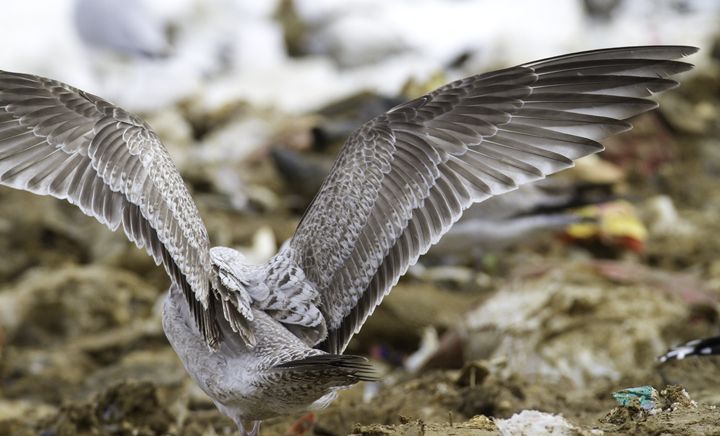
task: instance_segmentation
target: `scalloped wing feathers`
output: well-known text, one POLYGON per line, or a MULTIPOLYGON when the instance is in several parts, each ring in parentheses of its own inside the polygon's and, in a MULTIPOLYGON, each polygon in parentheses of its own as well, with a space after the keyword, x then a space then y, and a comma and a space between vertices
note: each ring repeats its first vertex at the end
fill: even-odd
POLYGON ((215 279, 210 271, 209 238, 198 212, 178 172, 157 136, 143 120, 98 97, 56 81, 31 75, 0 72, 0 183, 19 189, 66 199, 114 230, 122 223, 128 237, 140 247, 145 247, 158 264, 163 262, 169 274, 184 291, 200 329, 211 344, 217 342, 217 328, 213 324, 213 308, 209 303, 209 291, 215 279))
POLYGON ((330 173, 284 252, 295 260, 322 295, 321 309, 328 325, 328 339, 317 346, 331 353, 340 353, 403 273, 449 229, 468 206, 573 165, 573 160, 604 149, 598 142, 632 127, 624 119, 658 106, 645 98, 678 85, 666 77, 693 68, 690 64, 673 61, 698 51, 693 47, 619 47, 565 55, 455 81, 376 117, 350 136, 340 153, 330 173))

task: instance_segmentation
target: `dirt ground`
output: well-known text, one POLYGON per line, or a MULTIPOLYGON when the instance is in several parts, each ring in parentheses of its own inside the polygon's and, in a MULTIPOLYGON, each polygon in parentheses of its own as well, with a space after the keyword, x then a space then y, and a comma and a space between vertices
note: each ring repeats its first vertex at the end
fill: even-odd
MULTIPOLYGON (((538 434, 537 430, 516 430, 507 420, 527 409, 563 416, 565 423, 546 427, 547 434, 598 435, 720 435, 720 356, 658 363, 653 359, 674 344, 720 333, 717 303, 720 293, 720 131, 718 72, 711 69, 695 76, 679 90, 660 99, 662 110, 634 121, 636 129, 609 142, 607 156, 619 176, 604 184, 605 196, 630 200, 648 233, 642 249, 614 240, 577 241, 551 234, 528 243, 451 262, 434 259, 405 276, 348 347, 348 352, 368 355, 384 381, 361 384, 345 392, 326 409, 309 416, 280 417, 262 422, 262 435, 313 434, 327 436, 538 434), (656 409, 649 412, 635 403, 621 407, 611 394, 615 391, 649 385, 661 392, 656 409), (410 369, 409 360, 422 344, 429 350, 421 364, 410 369)), ((237 435, 235 424, 221 414, 190 379, 164 337, 160 321, 162 300, 169 283, 163 269, 127 241, 121 232, 112 233, 68 203, 1 188, 0 203, 0 434, 13 436, 126 435, 237 435)), ((239 167, 254 187, 249 209, 239 212, 228 206, 228 196, 214 191, 208 168, 184 171, 214 245, 265 247, 257 236, 271 233, 273 249, 292 234, 313 187, 284 182, 267 150, 260 150, 239 167), (274 193, 263 201, 260 191, 274 193)), ((607 174, 604 166, 593 166, 560 175, 581 184, 607 174)), ((338 149, 332 142, 312 156, 324 165, 338 149)), ((307 136, 306 122, 297 122, 290 131, 307 136)), ((272 143, 292 142, 285 129, 272 143)), ((536 415, 526 415, 529 423, 542 422, 536 415)))

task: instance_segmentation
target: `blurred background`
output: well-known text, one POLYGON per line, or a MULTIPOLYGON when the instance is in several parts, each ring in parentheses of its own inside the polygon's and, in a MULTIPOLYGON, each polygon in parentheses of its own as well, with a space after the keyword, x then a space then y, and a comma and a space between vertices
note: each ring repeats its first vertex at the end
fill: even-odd
MULTIPOLYGON (((635 129, 605 142, 607 151, 580 161, 575 169, 470 209, 460 223, 402 279, 347 350, 370 356, 385 382, 359 386, 313 417, 282 418, 263 423, 263 435, 283 433, 299 418, 314 425, 314 434, 339 435, 362 432, 352 424, 396 424, 398 413, 432 422, 461 421, 478 414, 503 418, 528 408, 563 414, 576 425, 593 427, 615 404, 610 394, 619 388, 680 383, 700 402, 720 405, 717 358, 656 364, 653 359, 673 344, 719 333, 720 249, 720 3, 713 0, 504 0, 34 0, 2 5, 0 69, 46 76, 104 98, 144 118, 162 139, 195 198, 213 244, 238 248, 254 263, 266 261, 290 237, 348 135, 365 122, 396 105, 456 79, 566 53, 615 46, 671 44, 698 46, 702 51, 688 59, 697 69, 678 77, 683 86, 659 96, 660 109, 631 120, 635 129)), ((222 416, 191 381, 163 335, 159 315, 169 279, 144 252, 66 203, 0 187, 0 434, 231 434, 234 424, 222 416)))
POLYGON ((719 5, 712 0, 560 0, 548 5, 529 0, 515 0, 499 3, 486 0, 435 0, 407 1, 355 0, 340 2, 329 0, 205 0, 71 0, 12 2, 4 7, 1 34, 5 42, 0 58, 3 69, 49 76, 105 97, 132 111, 150 111, 173 105, 185 99, 216 93, 214 105, 239 99, 300 114, 362 90, 397 96, 408 78, 423 81, 441 70, 451 79, 569 52, 623 45, 664 44, 696 45, 704 49, 706 58, 716 36, 719 5))

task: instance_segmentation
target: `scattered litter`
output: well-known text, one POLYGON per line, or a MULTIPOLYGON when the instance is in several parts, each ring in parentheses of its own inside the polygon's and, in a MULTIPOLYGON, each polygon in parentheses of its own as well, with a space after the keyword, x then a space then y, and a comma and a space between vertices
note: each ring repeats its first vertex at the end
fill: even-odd
POLYGON ((629 405, 632 400, 637 398, 639 400, 640 406, 648 410, 653 409, 658 403, 659 399, 657 390, 656 390, 650 386, 644 386, 636 388, 631 388, 613 392, 612 395, 615 399, 619 401, 621 405, 625 406, 629 405))
POLYGON ((648 234, 647 230, 637 214, 635 207, 624 199, 600 204, 587 206, 575 210, 576 214, 585 219, 584 221, 570 224, 565 231, 565 242, 579 242, 596 241, 606 246, 613 247, 621 247, 643 254, 648 234))
POLYGON ((595 430, 583 431, 571 424, 561 415, 555 415, 534 410, 525 410, 518 414, 514 414, 510 419, 496 419, 495 424, 499 431, 501 436, 523 436, 527 435, 540 436, 560 436, 565 435, 569 436, 582 435, 600 435, 604 434, 601 430, 595 430))

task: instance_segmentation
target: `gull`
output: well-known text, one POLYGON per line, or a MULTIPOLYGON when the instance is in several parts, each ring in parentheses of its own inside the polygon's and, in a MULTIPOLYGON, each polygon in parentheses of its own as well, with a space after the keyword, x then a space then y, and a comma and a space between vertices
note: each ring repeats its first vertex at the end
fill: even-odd
POLYGON ((680 46, 651 46, 606 49, 563 55, 458 80, 394 108, 363 125, 348 138, 323 185, 302 218, 292 238, 266 264, 250 265, 234 248, 210 247, 209 236, 186 186, 157 135, 142 119, 99 97, 52 79, 20 73, 0 72, 0 184, 67 200, 115 231, 122 224, 126 235, 164 266, 172 281, 163 311, 164 332, 192 378, 224 414, 234 420, 242 436, 258 436, 260 421, 276 416, 322 409, 337 397, 337 391, 374 378, 370 365, 362 357, 342 355, 349 341, 406 270, 442 236, 470 205, 574 165, 573 160, 604 149, 598 141, 632 128, 625 119, 658 106, 647 97, 679 85, 668 77, 691 69, 693 65, 676 60, 697 52, 697 48, 680 46), (256 421, 249 434, 241 421, 256 421))
POLYGON ((162 57, 168 53, 170 45, 165 31, 164 24, 153 12, 144 0, 76 0, 73 13, 74 24, 78 35, 82 41, 90 46, 101 47, 131 56, 153 57, 162 57))

